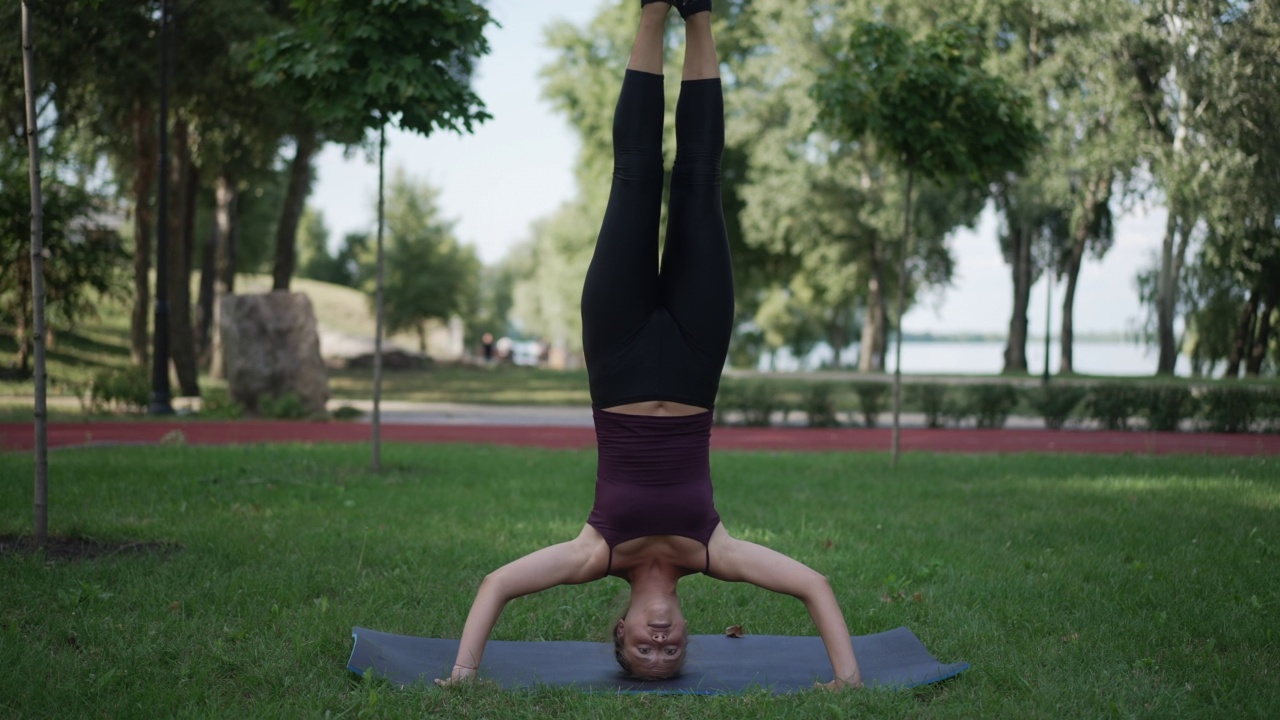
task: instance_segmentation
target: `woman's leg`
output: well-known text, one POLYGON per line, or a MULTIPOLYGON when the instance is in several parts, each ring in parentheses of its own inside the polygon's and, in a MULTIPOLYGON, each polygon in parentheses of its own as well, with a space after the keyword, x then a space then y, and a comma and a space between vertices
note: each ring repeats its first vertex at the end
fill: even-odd
POLYGON ((663 183, 662 136, 665 110, 662 70, 665 17, 671 6, 664 1, 643 5, 640 24, 615 113, 613 133, 615 163, 610 196, 595 251, 585 279, 582 298, 583 346, 589 365, 593 357, 602 358, 620 346, 648 317, 658 303, 658 243, 663 183))
POLYGON ((720 171, 724 142, 724 110, 717 55, 711 31, 711 12, 691 14, 686 21, 687 46, 681 93, 676 116, 677 154, 671 182, 667 236, 661 267, 662 301, 683 329, 691 343, 712 363, 723 363, 731 333, 734 309, 732 268, 722 204, 720 171))

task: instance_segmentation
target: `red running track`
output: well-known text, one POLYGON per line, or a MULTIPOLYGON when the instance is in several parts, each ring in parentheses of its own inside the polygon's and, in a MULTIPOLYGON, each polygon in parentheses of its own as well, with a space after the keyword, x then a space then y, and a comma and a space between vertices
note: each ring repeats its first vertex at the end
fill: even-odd
MULTIPOLYGON (((1136 454, 1203 454, 1247 456, 1280 455, 1280 435, 1126 432, 1018 429, 1010 430, 942 429, 909 428, 902 430, 901 445, 904 450, 947 452, 1042 452, 1136 454)), ((180 431, 185 443, 204 445, 271 443, 354 443, 371 441, 371 429, 369 424, 292 421, 175 421, 50 423, 47 442, 51 448, 104 445, 158 444, 173 431, 180 431)), ((590 427, 384 424, 381 437, 387 442, 440 443, 483 443, 551 448, 593 448, 595 435, 590 427)), ((889 429, 833 429, 724 427, 713 430, 712 448, 785 451, 882 451, 890 449, 889 429)), ((34 446, 34 429, 30 423, 0 423, 0 451, 30 451, 34 446)))

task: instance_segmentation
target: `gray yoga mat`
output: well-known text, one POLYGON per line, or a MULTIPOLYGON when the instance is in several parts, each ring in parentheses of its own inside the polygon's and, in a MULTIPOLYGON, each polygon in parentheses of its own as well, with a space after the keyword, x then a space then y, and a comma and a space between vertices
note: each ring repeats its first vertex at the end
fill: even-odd
MULTIPOLYGON (((479 677, 496 682, 505 689, 526 689, 538 685, 571 686, 587 691, 717 694, 764 688, 776 694, 809 689, 815 682, 831 680, 831 669, 821 638, 759 635, 734 638, 721 635, 691 635, 683 674, 671 680, 641 682, 624 679, 614 659, 612 644, 571 641, 490 641, 487 645, 479 677)), ((352 630, 354 645, 347 667, 359 676, 367 672, 403 686, 422 682, 434 688, 433 679, 447 676, 456 657, 459 640, 402 636, 356 627, 352 630)), ((969 668, 968 662, 940 663, 908 628, 900 627, 891 631, 851 638, 866 687, 909 687, 945 680, 969 668)))

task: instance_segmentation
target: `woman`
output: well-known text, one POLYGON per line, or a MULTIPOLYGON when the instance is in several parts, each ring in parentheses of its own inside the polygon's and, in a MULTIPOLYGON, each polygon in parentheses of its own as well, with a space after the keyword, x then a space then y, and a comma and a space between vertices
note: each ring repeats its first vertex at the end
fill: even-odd
POLYGON ((577 538, 536 551, 489 574, 482 582, 465 624, 456 661, 446 685, 475 676, 490 632, 508 600, 558 585, 585 583, 613 575, 630 582, 632 602, 614 629, 617 660, 631 676, 653 680, 676 675, 684 662, 688 631, 675 589, 681 576, 701 572, 719 580, 747 582, 803 600, 825 644, 835 674, 829 688, 861 687, 861 678, 842 613, 824 576, 769 548, 733 538, 722 525, 713 505, 709 463, 709 441, 714 401, 727 352, 734 311, 732 272, 721 200, 720 163, 724 141, 724 119, 718 60, 711 32, 711 0, 674 0, 686 22, 686 55, 676 119, 677 155, 672 173, 666 244, 659 267, 657 247, 663 185, 663 32, 671 2, 643 0, 640 25, 617 107, 614 124, 615 171, 608 205, 582 296, 583 334, 599 453, 595 506, 577 538))

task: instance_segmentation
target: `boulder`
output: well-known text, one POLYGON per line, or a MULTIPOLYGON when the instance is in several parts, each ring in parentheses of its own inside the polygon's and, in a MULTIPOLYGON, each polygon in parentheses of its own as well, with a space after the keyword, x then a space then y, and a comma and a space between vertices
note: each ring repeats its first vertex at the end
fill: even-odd
POLYGON ((317 324, 311 302, 305 294, 275 291, 263 294, 227 295, 222 298, 219 322, 223 363, 231 397, 249 410, 256 413, 262 398, 294 393, 310 412, 323 413, 329 396, 327 372, 321 356, 317 324))

